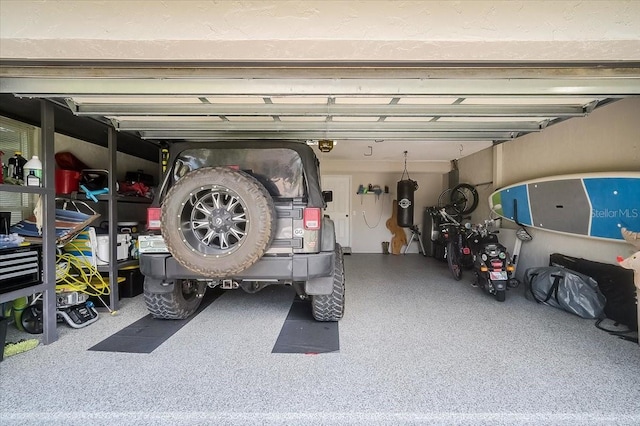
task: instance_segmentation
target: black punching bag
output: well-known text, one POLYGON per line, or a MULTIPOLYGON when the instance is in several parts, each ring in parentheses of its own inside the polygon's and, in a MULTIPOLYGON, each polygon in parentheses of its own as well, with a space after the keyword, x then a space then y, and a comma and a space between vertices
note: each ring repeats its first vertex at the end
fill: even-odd
POLYGON ((413 226, 414 210, 414 193, 417 188, 417 182, 410 179, 402 180, 397 182, 397 197, 398 201, 397 208, 397 222, 400 227, 409 227, 413 226))

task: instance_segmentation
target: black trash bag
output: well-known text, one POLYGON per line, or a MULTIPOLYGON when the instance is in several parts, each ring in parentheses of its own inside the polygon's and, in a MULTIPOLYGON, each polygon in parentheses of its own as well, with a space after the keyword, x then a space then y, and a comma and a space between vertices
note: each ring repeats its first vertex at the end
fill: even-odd
POLYGON ((606 304, 604 310, 604 316, 616 322, 628 326, 630 330, 638 330, 637 301, 636 289, 634 283, 634 274, 632 270, 625 269, 618 265, 597 262, 586 259, 573 257, 557 253, 550 254, 550 266, 560 266, 591 277, 596 280, 599 288, 606 298, 606 304))
POLYGON ((607 300, 600 290, 596 281, 590 277, 562 267, 537 267, 526 269, 525 274, 525 281, 527 288, 536 302, 559 308, 584 318, 593 319, 604 317, 603 311, 607 300))

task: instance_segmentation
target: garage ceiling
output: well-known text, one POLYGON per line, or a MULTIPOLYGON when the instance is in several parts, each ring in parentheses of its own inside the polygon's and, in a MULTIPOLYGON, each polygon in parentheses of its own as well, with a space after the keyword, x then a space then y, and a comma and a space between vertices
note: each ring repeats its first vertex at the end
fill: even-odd
POLYGON ((324 139, 335 140, 343 157, 365 156, 375 148, 377 156, 386 151, 397 153, 418 143, 428 143, 430 148, 420 155, 424 160, 439 161, 459 158, 496 143, 508 141, 529 133, 544 131, 548 126, 569 118, 586 116, 599 106, 623 97, 640 95, 640 71, 635 65, 587 64, 558 67, 509 64, 426 66, 395 64, 278 64, 130 64, 28 64, 5 64, 0 69, 0 92, 23 97, 44 98, 65 106, 78 116, 87 116, 113 125, 116 129, 153 142, 258 139, 302 140, 311 143, 324 139))

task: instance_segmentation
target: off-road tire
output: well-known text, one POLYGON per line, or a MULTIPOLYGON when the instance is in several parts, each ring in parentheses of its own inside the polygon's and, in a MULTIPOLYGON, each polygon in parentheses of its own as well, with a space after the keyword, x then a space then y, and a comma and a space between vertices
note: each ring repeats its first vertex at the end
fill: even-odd
POLYGON ((169 251, 180 264, 191 271, 209 277, 225 277, 240 273, 260 259, 272 242, 276 228, 277 217, 273 200, 267 190, 252 176, 244 172, 224 167, 204 167, 189 173, 181 178, 168 192, 162 204, 161 231, 169 251))
MULTIPOLYGON (((202 298, 198 296, 198 288, 197 283, 193 280, 175 280, 173 284, 173 291, 168 293, 158 293, 150 292, 145 284, 144 295, 144 299, 148 310, 154 318, 165 319, 183 319, 187 318, 193 314, 201 304, 202 298)), ((149 277, 145 277, 145 281, 154 279, 149 277)))
POLYGON ((316 295, 312 296, 312 312, 313 316, 316 321, 329 322, 339 321, 344 315, 345 299, 345 281, 343 257, 342 247, 337 243, 335 246, 335 258, 332 293, 327 295, 316 295))

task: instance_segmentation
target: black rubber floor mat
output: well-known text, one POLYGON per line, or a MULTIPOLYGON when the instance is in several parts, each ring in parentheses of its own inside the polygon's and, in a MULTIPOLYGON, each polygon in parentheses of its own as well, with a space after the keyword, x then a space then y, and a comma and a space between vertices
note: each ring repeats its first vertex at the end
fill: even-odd
POLYGON ((217 288, 206 292, 198 309, 195 313, 188 318, 183 320, 165 320, 153 318, 150 314, 133 323, 92 347, 88 350, 96 351, 138 353, 150 353, 154 350, 195 317, 223 293, 223 291, 217 288))
POLYGON ((338 322, 319 322, 314 320, 312 316, 310 303, 297 299, 293 303, 272 351, 272 353, 298 353, 311 354, 335 352, 339 351, 339 331, 338 322))

